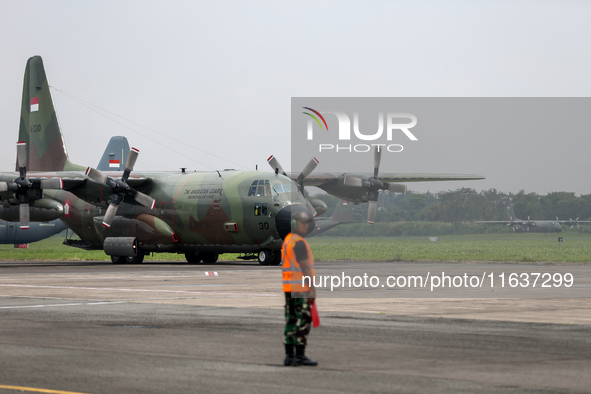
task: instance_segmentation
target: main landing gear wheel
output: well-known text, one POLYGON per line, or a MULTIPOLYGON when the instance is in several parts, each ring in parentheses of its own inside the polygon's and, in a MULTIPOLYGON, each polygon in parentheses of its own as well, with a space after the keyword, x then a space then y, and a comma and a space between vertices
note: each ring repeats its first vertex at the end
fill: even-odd
POLYGON ((258 257, 258 261, 260 265, 268 265, 272 264, 274 259, 274 255, 272 251, 268 249, 264 249, 259 252, 258 257))
POLYGON ((218 253, 208 253, 203 255, 202 260, 204 264, 214 264, 217 262, 219 255, 218 253))
POLYGON ((202 259, 200 254, 188 253, 184 255, 188 263, 192 264, 196 264, 201 263, 202 259))
POLYGON ((144 253, 138 250, 138 254, 135 256, 121 256, 111 255, 111 260, 113 264, 140 264, 143 262, 144 258, 144 253))
POLYGON ((281 264, 281 251, 274 251, 273 254, 274 258, 271 264, 272 265, 276 266, 281 264))
POLYGON ((186 253, 185 257, 188 263, 193 264, 203 263, 204 264, 215 264, 219 258, 219 254, 217 253, 198 253, 197 255, 193 253, 186 253))
POLYGON ((137 254, 134 256, 126 256, 124 257, 126 261, 127 264, 139 264, 143 263, 144 257, 144 253, 139 249, 137 249, 137 254))
POLYGON ((118 256, 112 255, 110 256, 113 264, 125 264, 126 262, 125 257, 123 256, 118 256))

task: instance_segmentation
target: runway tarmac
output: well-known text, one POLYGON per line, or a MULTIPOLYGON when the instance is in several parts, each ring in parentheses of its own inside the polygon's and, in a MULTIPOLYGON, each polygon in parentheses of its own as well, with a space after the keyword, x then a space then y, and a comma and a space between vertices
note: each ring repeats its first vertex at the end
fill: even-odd
MULTIPOLYGON (((515 393, 544 392, 588 392, 591 385, 591 303, 588 298, 547 299, 339 298, 320 298, 319 305, 322 325, 311 333, 307 354, 321 363, 317 368, 283 368, 281 268, 264 267, 252 262, 221 262, 215 265, 191 265, 176 262, 118 266, 105 262, 0 262, 0 393, 15 393, 14 387, 84 393, 291 392, 406 392, 410 393, 471 392, 515 393)), ((369 271, 385 263, 333 262, 331 268, 354 269, 363 264, 369 271)))

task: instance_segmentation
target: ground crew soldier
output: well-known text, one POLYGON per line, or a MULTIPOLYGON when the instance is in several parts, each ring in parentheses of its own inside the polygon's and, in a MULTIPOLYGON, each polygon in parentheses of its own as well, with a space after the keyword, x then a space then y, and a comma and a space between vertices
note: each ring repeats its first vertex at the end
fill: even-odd
POLYGON ((286 353, 284 366, 315 366, 319 364, 305 356, 305 347, 307 343, 307 337, 311 328, 311 322, 310 303, 314 303, 316 295, 312 280, 309 287, 306 280, 306 285, 302 285, 302 276, 313 278, 315 273, 312 253, 310 248, 303 236, 309 232, 309 226, 313 219, 308 210, 292 213, 291 233, 286 236, 282 247, 283 269, 283 288, 286 300, 285 309, 286 324, 284 334, 284 341, 286 353))

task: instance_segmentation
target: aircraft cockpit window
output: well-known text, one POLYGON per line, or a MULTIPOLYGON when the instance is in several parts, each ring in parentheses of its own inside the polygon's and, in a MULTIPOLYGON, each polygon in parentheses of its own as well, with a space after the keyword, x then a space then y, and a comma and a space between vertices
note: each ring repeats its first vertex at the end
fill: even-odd
POLYGON ((259 197, 266 196, 270 196, 273 194, 269 180, 254 180, 251 185, 248 192, 248 196, 255 196, 259 197))

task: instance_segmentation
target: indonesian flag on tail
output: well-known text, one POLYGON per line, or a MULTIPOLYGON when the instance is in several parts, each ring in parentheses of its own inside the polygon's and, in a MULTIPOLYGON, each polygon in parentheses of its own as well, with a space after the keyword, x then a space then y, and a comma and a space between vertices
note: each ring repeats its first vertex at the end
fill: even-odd
POLYGON ((109 160, 109 167, 111 168, 116 167, 114 168, 119 168, 120 166, 120 160, 109 160))
POLYGON ((37 112, 39 109, 39 97, 34 97, 36 98, 31 98, 30 107, 30 112, 37 112))

